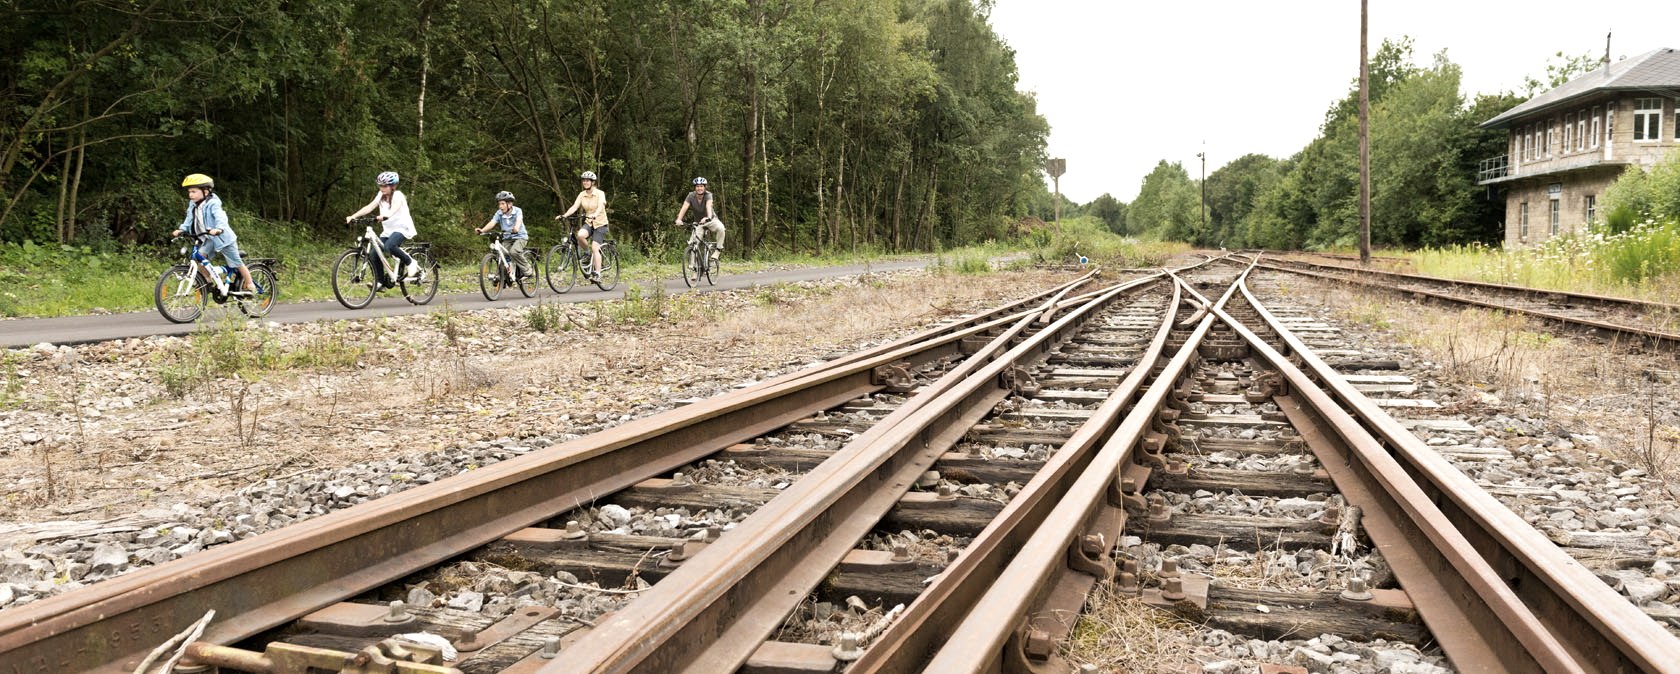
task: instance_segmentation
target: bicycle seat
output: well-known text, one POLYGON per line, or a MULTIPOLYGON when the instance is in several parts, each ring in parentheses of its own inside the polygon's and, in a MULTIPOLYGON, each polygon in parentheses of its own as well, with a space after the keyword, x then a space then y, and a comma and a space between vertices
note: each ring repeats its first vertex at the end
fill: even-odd
POLYGON ((428 251, 433 244, 430 242, 422 242, 406 241, 403 245, 404 249, 409 250, 428 251))
POLYGON ((263 265, 271 267, 279 267, 281 264, 281 260, 277 258, 245 258, 246 266, 257 265, 263 265))

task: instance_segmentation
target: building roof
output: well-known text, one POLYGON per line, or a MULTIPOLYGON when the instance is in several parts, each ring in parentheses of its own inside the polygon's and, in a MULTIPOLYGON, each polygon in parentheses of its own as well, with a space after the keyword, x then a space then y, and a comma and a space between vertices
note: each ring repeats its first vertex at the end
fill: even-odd
POLYGON ((1518 118, 1566 104, 1576 99, 1597 93, 1620 90, 1680 90, 1680 51, 1670 48, 1661 48, 1597 68, 1524 102, 1480 124, 1484 128, 1498 128, 1508 125, 1518 118))

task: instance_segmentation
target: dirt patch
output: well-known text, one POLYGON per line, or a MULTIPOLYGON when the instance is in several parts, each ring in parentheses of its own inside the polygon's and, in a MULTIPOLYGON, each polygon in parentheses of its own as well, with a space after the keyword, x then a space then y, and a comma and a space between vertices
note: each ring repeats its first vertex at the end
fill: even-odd
POLYGON ((830 356, 907 333, 938 320, 993 305, 1073 277, 1071 273, 1003 272, 977 276, 909 272, 672 297, 641 288, 625 301, 457 312, 444 307, 429 315, 291 325, 207 326, 196 336, 124 340, 87 346, 9 351, 0 364, 0 522, 104 518, 148 508, 216 497, 261 480, 502 437, 572 437, 664 408, 680 399, 707 396, 830 356))

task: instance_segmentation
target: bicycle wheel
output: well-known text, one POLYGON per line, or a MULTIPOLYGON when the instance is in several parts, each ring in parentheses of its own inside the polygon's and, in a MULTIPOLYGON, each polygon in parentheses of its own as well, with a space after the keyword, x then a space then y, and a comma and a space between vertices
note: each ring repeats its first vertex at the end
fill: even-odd
POLYGON ((418 251, 409 253, 421 271, 421 276, 412 282, 406 281, 399 281, 405 298, 413 304, 418 305, 428 304, 436 295, 438 290, 440 265, 426 251, 418 251))
POLYGON ((528 298, 536 296, 540 281, 540 269, 535 253, 529 250, 525 250, 520 253, 519 257, 528 273, 519 274, 516 266, 517 284, 522 294, 528 298))
POLYGON ((481 290, 485 298, 490 301, 495 301, 499 296, 505 284, 497 257, 493 254, 486 254, 481 260, 479 279, 481 290))
POLYGON ((276 275, 267 265, 252 265, 249 269, 256 291, 254 295, 240 299, 238 305, 241 311, 246 315, 253 318, 258 318, 268 315, 279 296, 278 284, 276 275))
POLYGON ((576 262, 574 250, 571 245, 563 243, 551 247, 545 257, 544 263, 548 286, 556 293, 568 293, 575 285, 577 280, 574 273, 576 262))
POLYGON ((619 262, 616 244, 612 242, 608 242, 602 245, 600 253, 601 257, 601 267, 596 276, 595 284, 603 291, 609 291, 614 289, 618 283, 619 277, 619 262))
POLYGON ((720 259, 721 255, 715 248, 709 247, 705 254, 706 256, 704 263, 705 274, 708 285, 715 285, 719 274, 720 259), (718 254, 718 257, 713 257, 714 252, 718 254))
POLYGON ((701 253, 699 247, 691 243, 685 250, 682 261, 683 280, 688 287, 695 287, 699 282, 703 269, 700 258, 701 253))
POLYGON ((352 248, 339 256, 333 265, 332 274, 332 286, 335 297, 342 305, 349 309, 360 309, 369 305, 377 292, 377 281, 367 261, 358 248, 352 248))
POLYGON ((202 313, 208 293, 199 280, 192 277, 190 268, 186 265, 175 265, 161 275, 154 288, 154 298, 157 309, 168 320, 174 323, 187 323, 196 320, 202 313))

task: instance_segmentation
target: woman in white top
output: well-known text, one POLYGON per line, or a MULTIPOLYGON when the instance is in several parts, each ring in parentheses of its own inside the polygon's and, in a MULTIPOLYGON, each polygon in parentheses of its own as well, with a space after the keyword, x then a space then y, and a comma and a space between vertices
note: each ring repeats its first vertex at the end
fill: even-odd
POLYGON ((400 248, 403 242, 416 236, 416 230, 404 193, 395 188, 401 178, 395 171, 387 171, 379 174, 376 179, 378 191, 371 202, 355 213, 345 218, 347 223, 356 218, 378 209, 378 218, 382 224, 381 234, 384 250, 400 262, 403 278, 418 278, 420 270, 411 256, 400 248))
POLYGON ((585 224, 574 234, 580 246, 587 242, 591 249, 591 264, 588 275, 591 280, 598 280, 601 264, 600 247, 608 235, 608 227, 605 192, 595 187, 597 175, 591 171, 584 171, 580 177, 582 189, 569 209, 555 218, 559 219, 570 216, 581 209, 585 216, 585 224))

